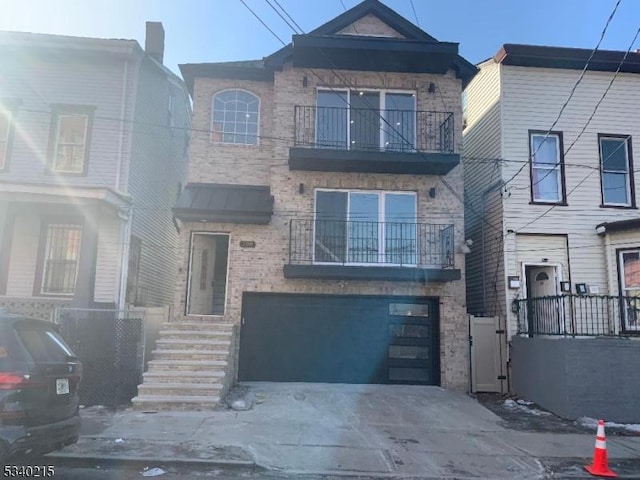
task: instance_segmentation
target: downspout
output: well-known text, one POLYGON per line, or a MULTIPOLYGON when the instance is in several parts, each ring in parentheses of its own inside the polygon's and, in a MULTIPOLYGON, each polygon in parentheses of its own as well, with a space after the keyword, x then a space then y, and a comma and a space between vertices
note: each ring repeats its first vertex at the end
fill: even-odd
POLYGON ((118 217, 125 222, 121 230, 120 244, 122 245, 120 265, 120 281, 117 305, 118 303, 118 310, 123 311, 126 307, 126 293, 128 278, 128 266, 133 215, 134 214, 133 207, 129 206, 126 210, 122 209, 118 211, 118 217))

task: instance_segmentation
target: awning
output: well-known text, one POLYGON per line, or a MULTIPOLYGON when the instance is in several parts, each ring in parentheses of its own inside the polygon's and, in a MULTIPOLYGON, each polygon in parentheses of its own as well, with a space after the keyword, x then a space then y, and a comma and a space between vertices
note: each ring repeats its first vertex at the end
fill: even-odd
POLYGON ((186 186, 180 195, 174 210, 175 217, 185 221, 194 221, 251 224, 269 224, 273 212, 273 197, 270 193, 270 188, 266 186, 236 185, 201 183, 193 183, 186 186))
POLYGON ((600 224, 596 226, 596 230, 598 234, 611 233, 640 229, 640 218, 631 219, 609 222, 605 222, 600 224))

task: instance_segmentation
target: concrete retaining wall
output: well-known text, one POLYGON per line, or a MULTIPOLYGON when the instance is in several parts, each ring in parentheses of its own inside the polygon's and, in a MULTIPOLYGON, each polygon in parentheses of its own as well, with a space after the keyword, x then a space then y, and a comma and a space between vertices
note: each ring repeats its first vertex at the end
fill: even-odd
POLYGON ((512 385, 515 393, 565 418, 574 419, 584 416, 624 423, 640 423, 640 339, 605 338, 582 339, 542 337, 528 338, 515 336, 512 340, 512 385))

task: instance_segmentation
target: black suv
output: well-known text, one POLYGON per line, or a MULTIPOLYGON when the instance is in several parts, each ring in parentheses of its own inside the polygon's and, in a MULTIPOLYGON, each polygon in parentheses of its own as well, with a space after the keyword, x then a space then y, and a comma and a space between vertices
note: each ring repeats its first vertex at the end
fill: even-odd
POLYGON ((77 358, 64 341, 52 323, 9 314, 0 309, 0 461, 14 454, 43 454, 76 442, 80 425, 78 388, 83 368, 77 358))

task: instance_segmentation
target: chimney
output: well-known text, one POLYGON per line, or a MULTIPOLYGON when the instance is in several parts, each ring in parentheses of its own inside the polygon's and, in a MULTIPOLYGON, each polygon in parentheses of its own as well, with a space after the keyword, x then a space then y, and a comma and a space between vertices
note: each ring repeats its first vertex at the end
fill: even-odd
POLYGON ((160 63, 163 63, 164 49, 164 40, 165 34, 163 26, 161 22, 148 22, 146 24, 145 52, 160 63))

